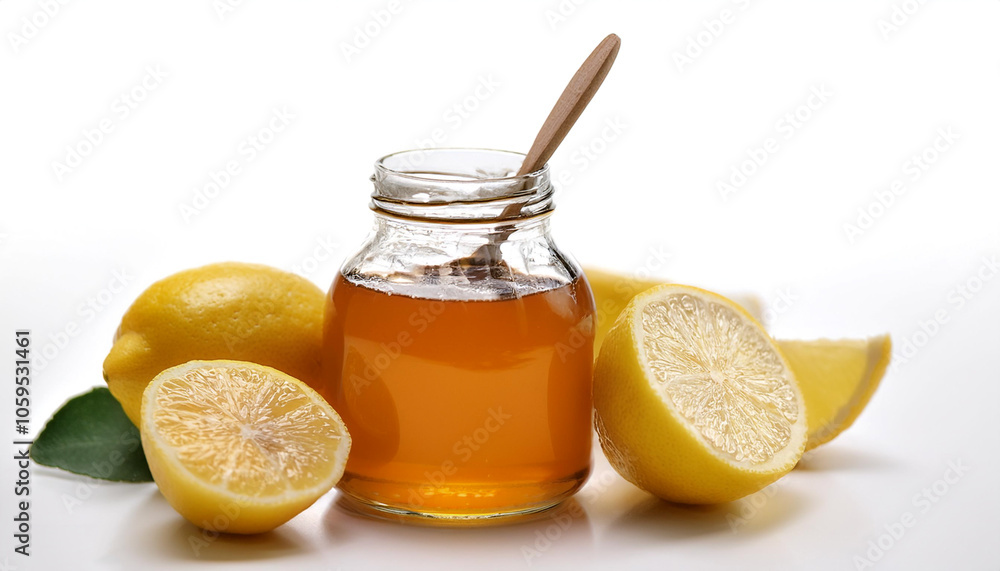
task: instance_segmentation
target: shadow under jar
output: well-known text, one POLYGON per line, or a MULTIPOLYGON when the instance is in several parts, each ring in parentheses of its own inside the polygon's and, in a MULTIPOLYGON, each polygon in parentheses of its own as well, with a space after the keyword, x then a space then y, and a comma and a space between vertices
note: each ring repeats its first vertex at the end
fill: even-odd
POLYGON ((323 369, 325 397, 342 416, 354 441, 340 488, 351 507, 373 515, 459 522, 528 514, 552 507, 581 488, 590 471, 594 302, 580 267, 554 244, 549 230, 553 191, 547 166, 529 175, 515 176, 525 155, 510 152, 470 149, 403 151, 376 162, 371 206, 375 214, 374 230, 361 249, 346 262, 331 287, 325 312, 323 369), (508 205, 523 205, 513 216, 508 205))

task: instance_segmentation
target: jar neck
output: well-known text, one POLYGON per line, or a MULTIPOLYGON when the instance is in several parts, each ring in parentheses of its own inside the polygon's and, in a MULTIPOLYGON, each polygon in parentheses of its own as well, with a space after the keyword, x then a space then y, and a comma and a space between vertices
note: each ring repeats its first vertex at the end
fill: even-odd
POLYGON ((433 234, 438 235, 442 232, 458 232, 471 238, 495 236, 499 234, 506 236, 506 241, 547 237, 550 232, 551 209, 547 212, 535 216, 510 219, 492 219, 456 222, 419 218, 402 217, 375 209, 375 232, 405 232, 410 235, 433 234))
POLYGON ((452 224, 498 224, 538 218, 553 211, 553 191, 547 165, 534 172, 523 175, 516 174, 524 158, 523 154, 509 152, 477 149, 435 149, 402 152, 384 157, 377 162, 372 180, 375 187, 371 197, 371 207, 376 213, 403 219, 452 224))

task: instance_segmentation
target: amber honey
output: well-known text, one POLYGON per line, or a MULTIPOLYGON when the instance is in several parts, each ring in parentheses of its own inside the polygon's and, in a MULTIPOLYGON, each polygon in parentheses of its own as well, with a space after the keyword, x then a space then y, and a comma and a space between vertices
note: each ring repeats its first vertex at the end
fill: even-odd
POLYGON ((390 293, 351 282, 342 275, 335 280, 327 304, 324 334, 325 396, 342 416, 354 440, 340 488, 350 499, 382 511, 454 518, 479 517, 535 511, 555 504, 579 489, 588 474, 591 454, 591 380, 593 357, 593 299, 583 279, 520 297, 492 300, 437 300, 390 293))

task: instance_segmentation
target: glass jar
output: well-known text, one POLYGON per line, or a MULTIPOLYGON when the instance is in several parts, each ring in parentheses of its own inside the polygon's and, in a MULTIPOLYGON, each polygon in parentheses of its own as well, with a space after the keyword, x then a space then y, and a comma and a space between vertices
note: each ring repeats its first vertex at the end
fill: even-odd
POLYGON ((466 520, 532 513, 552 507, 578 490, 590 471, 594 302, 580 267, 554 244, 549 230, 553 191, 547 166, 528 175, 516 176, 524 154, 471 148, 406 151, 384 157, 376 163, 371 207, 376 216, 373 232, 358 252, 344 264, 328 295, 324 329, 324 395, 342 416, 354 441, 340 488, 351 507, 373 514, 466 520))

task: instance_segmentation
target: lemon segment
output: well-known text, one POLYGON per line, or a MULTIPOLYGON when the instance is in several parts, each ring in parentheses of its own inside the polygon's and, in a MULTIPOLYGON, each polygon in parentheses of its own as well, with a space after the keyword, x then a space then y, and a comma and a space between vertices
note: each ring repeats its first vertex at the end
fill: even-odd
POLYGON ((806 440, 806 409, 792 372, 776 345, 759 324, 741 306, 717 294, 689 286, 663 285, 647 290, 632 299, 609 332, 596 363, 594 382, 595 419, 600 442, 613 467, 634 484, 664 499, 686 503, 717 503, 731 501, 755 492, 787 473, 800 459, 806 440))
POLYGON ((192 524, 209 530, 232 533, 256 533, 271 530, 289 520, 331 489, 342 477, 352 440, 340 417, 319 394, 300 381, 275 369, 247 362, 229 361, 194 361, 162 371, 148 385, 143 393, 140 433, 147 460, 156 483, 169 503, 192 524))
POLYGON ((891 358, 891 341, 888 334, 867 339, 821 340, 809 341, 777 341, 778 345, 794 371, 809 414, 807 451, 829 441, 851 426, 872 397, 887 369, 891 358))

